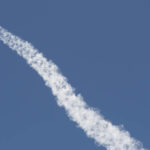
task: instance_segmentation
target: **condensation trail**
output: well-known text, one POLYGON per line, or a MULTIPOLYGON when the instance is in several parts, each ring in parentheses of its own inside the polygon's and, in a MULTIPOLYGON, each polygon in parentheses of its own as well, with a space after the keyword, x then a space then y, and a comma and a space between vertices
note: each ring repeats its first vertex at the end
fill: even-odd
POLYGON ((105 120, 103 116, 97 111, 86 104, 81 95, 76 95, 73 88, 71 86, 67 81, 66 77, 65 77, 60 73, 58 68, 52 61, 48 61, 42 54, 29 43, 12 34, 5 29, 0 26, 0 40, 5 44, 9 46, 9 48, 10 48, 18 53, 18 55, 22 56, 33 69, 37 71, 37 72, 43 79, 47 87, 51 88, 53 95, 55 95, 57 99, 57 104, 62 107, 64 107, 67 113, 67 114, 71 120, 77 123, 78 127, 82 128, 88 137, 92 138, 96 141, 95 142, 102 146, 103 146, 108 150, 145 150, 140 142, 131 137, 129 133, 122 128, 118 126, 114 126, 110 121, 105 120))

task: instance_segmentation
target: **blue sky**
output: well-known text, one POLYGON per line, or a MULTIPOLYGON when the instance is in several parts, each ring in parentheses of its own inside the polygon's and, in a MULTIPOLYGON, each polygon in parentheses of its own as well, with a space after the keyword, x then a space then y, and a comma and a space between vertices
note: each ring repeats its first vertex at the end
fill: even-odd
MULTIPOLYGON (((123 124, 128 131, 130 131, 131 135, 141 141, 145 147, 150 148, 149 138, 150 140, 150 122, 149 118, 150 110, 149 92, 150 86, 150 61, 149 56, 150 42, 150 23, 149 19, 150 11, 150 2, 147 0, 107 1, 59 1, 45 1, 18 1, 20 0, 9 1, 5 0, 0 2, 0 25, 24 39, 29 41, 45 55, 48 59, 52 59, 60 68, 63 73, 69 80, 72 86, 76 88, 76 92, 82 94, 86 102, 91 106, 98 108, 106 118, 116 125, 123 124)), ((105 149, 94 144, 93 140, 87 138, 81 129, 75 127, 76 125, 67 118, 65 111, 57 106, 55 99, 38 74, 28 66, 23 59, 18 56, 6 46, 0 43, 0 66, 1 70, 0 75, 0 149, 5 150, 27 150, 31 150, 35 149, 40 150, 56 149, 73 150, 79 149, 94 150, 102 150, 105 149)))

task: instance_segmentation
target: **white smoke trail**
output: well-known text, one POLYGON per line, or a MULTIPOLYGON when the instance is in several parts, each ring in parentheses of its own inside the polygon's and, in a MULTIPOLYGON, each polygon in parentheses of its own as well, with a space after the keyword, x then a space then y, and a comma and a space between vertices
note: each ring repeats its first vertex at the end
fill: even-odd
POLYGON ((73 88, 71 86, 67 81, 67 79, 59 72, 58 68, 52 61, 48 61, 42 54, 29 43, 12 34, 6 30, 4 28, 0 27, 0 39, 4 44, 8 45, 11 49, 15 51, 26 60, 29 65, 38 72, 38 74, 42 77, 45 82, 46 86, 50 87, 52 90, 53 96, 54 94, 57 98, 57 102, 59 106, 64 107, 69 117, 72 121, 76 122, 79 127, 83 129, 87 136, 94 139, 98 144, 104 146, 108 150, 145 150, 140 142, 132 138, 128 132, 118 126, 114 126, 111 122, 105 120, 103 116, 98 112, 94 109, 89 107, 84 101, 81 95, 76 95, 73 88))

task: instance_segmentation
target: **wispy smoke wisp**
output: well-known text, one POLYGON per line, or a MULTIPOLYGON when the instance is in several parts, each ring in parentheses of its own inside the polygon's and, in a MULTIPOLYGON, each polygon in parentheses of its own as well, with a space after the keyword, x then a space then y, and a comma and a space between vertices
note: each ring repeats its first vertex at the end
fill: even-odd
POLYGON ((22 56, 33 69, 37 71, 37 72, 43 79, 47 87, 51 88, 53 95, 55 95, 57 99, 57 104, 62 107, 64 107, 69 117, 72 121, 76 122, 79 127, 83 129, 87 136, 94 139, 98 144, 103 146, 108 150, 145 150, 140 142, 136 140, 130 136, 129 132, 126 131, 118 126, 114 126, 110 121, 105 120, 103 116, 98 112, 94 109, 88 106, 83 99, 81 95, 76 95, 73 88, 71 86, 67 81, 66 77, 65 77, 60 73, 58 68, 52 61, 48 61, 42 54, 29 43, 12 34, 6 30, 4 28, 0 27, 0 40, 5 44, 9 46, 10 48, 18 53, 18 55, 22 56))

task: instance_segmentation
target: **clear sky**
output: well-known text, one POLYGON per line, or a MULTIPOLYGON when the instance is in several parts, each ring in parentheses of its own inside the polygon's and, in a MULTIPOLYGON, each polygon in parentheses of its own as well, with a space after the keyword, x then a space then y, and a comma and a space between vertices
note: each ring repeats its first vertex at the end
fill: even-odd
MULTIPOLYGON (((40 1, 32 0, 15 0, 11 1, 5 0, 0 0, 0 25, 13 33, 30 42, 44 54, 49 59, 53 60, 60 68, 62 72, 68 79, 72 86, 76 88, 76 93, 81 93, 86 101, 90 106, 98 108, 104 116, 114 124, 117 125, 123 124, 126 130, 130 132, 132 136, 141 141, 146 148, 150 148, 150 92, 150 4, 150 0, 96 0, 92 1, 86 0, 78 0, 74 1, 66 0, 38 0, 40 1)), ((69 120, 63 108, 58 107, 50 89, 46 88, 42 80, 35 71, 30 68, 21 57, 0 42, 0 150, 50 150, 103 150, 105 149, 96 145, 93 140, 87 138, 83 131, 75 126, 77 125, 69 120)))

